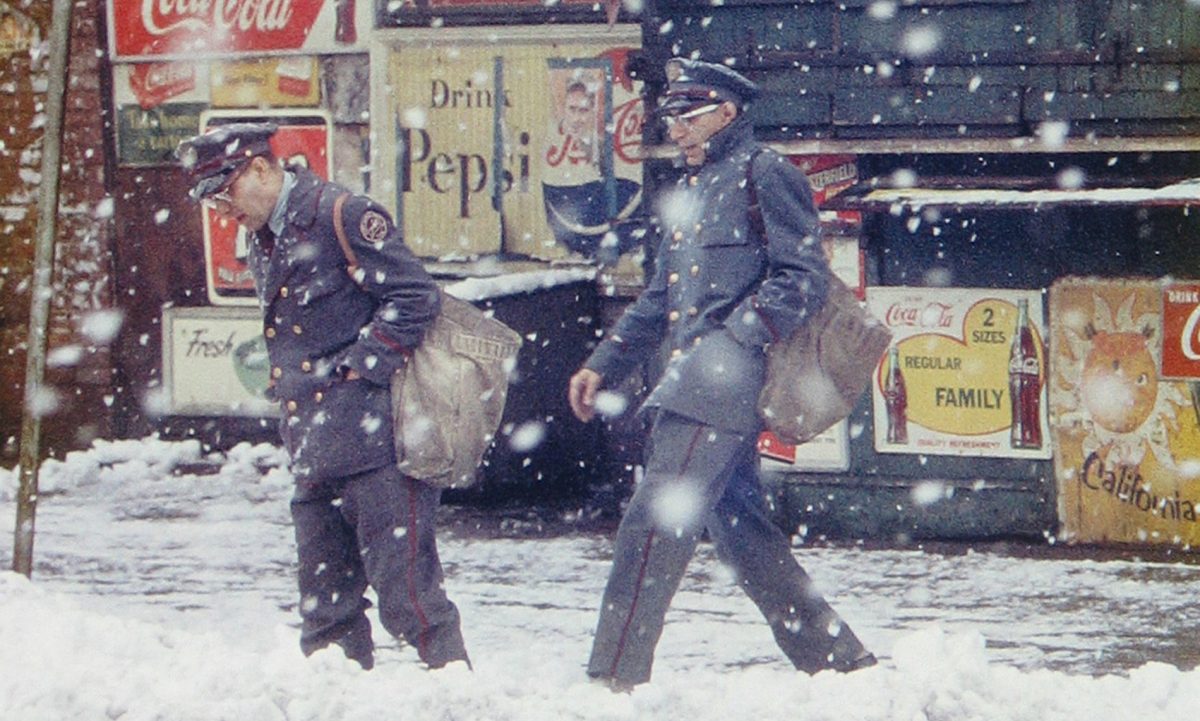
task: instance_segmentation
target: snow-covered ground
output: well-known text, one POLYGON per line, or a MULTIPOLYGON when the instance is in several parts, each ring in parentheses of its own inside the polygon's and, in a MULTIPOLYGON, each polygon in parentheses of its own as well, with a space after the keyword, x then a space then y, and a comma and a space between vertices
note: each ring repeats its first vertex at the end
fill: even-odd
MULTIPOLYGON (((541 537, 510 523, 508 533, 464 532, 464 523, 453 523, 441 539, 448 589, 460 608, 475 669, 422 670, 412 652, 377 630, 377 667, 364 673, 334 650, 306 659, 299 653, 291 532, 287 507, 291 478, 282 468, 274 446, 242 446, 217 460, 221 473, 196 476, 185 471, 202 459, 198 444, 145 441, 105 443, 42 468, 33 580, 0 571, 0 718, 18 720, 288 721, 377 719, 536 721, 540 719, 857 720, 933 721, 1193 719, 1200 704, 1200 603, 1200 567, 1181 564, 1017 558, 991 552, 938 553, 796 546, 796 554, 841 613, 882 658, 881 666, 853 674, 799 675, 786 664, 750 602, 741 595, 707 546, 702 546, 674 603, 657 657, 654 680, 630 694, 614 694, 587 681, 583 669, 609 558, 609 538, 582 531, 541 537)), ((0 469, 0 555, 12 557, 16 473, 0 469)))

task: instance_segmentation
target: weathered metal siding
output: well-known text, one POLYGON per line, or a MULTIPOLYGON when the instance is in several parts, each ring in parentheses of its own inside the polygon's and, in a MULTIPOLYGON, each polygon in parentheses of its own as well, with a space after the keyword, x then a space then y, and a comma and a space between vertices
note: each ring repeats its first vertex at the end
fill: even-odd
MULTIPOLYGON (((1200 130, 1200 8, 1175 0, 918 0, 914 2, 862 0, 792 2, 732 0, 719 4, 661 0, 647 6, 644 40, 648 87, 661 90, 661 63, 674 54, 733 64, 759 83, 764 93, 750 110, 759 138, 770 141, 816 140, 857 156, 860 178, 884 177, 901 168, 919 178, 1038 179, 1052 186, 1060 169, 1077 166, 1090 180, 1196 176, 1196 153, 1065 153, 1048 140, 1037 154, 1005 154, 1007 140, 1036 138, 1049 129, 1063 137, 1130 140, 1174 136, 1194 142, 1200 130), (908 141, 909 153, 857 150, 874 142, 908 141), (988 153, 946 153, 959 140, 989 148, 988 153)), ((947 210, 932 217, 910 212, 868 214, 862 233, 869 285, 928 285, 927 274, 936 269, 957 287, 1044 288, 1063 275, 1086 273, 1110 276, 1196 274, 1194 244, 1200 225, 1193 212, 1130 208, 1105 211, 1049 208, 1016 212, 947 210)), ((851 419, 850 468, 844 473, 769 472, 779 524, 815 536, 891 538, 1030 536, 1054 531, 1056 523, 1053 467, 1049 461, 876 453, 869 402, 864 396, 851 419), (922 481, 940 482, 954 493, 931 507, 915 504, 911 491, 922 481)))
POLYGON ((1048 120, 1069 121, 1081 130, 1105 134, 1196 133, 1200 128, 1200 13, 1180 0, 981 0, 927 0, 904 4, 864 0, 792 2, 753 2, 730 0, 718 6, 674 0, 661 0, 647 11, 645 43, 654 64, 676 53, 732 63, 763 84, 765 95, 751 112, 764 137, 1006 137, 1028 135, 1036 125, 1048 120))

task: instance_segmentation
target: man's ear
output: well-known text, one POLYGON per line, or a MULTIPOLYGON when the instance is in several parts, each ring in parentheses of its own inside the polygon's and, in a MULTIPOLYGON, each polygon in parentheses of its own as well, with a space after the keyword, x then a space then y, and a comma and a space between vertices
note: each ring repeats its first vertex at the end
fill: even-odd
POLYGON ((268 172, 271 168, 271 162, 266 156, 258 155, 251 159, 251 164, 255 173, 261 177, 263 173, 268 172))
POLYGON ((738 107, 733 101, 723 101, 720 107, 720 111, 726 122, 730 122, 737 117, 739 112, 738 107))

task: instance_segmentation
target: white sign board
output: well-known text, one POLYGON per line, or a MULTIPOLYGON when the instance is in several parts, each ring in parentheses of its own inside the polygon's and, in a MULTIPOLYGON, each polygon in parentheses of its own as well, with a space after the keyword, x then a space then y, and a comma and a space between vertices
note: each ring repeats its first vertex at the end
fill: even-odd
POLYGON ((262 318, 257 308, 213 307, 169 308, 163 311, 163 377, 170 413, 180 415, 242 416, 278 416, 278 405, 265 397, 270 368, 262 332, 262 318))

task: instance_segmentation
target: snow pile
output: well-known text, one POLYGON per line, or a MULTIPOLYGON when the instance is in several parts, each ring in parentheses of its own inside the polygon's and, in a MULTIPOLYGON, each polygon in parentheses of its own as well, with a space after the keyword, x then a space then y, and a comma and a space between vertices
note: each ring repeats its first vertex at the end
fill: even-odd
MULTIPOLYGON (((68 452, 63 460, 49 459, 43 462, 38 475, 38 488, 41 495, 61 493, 100 483, 111 483, 132 486, 171 477, 180 466, 203 463, 219 468, 219 477, 229 481, 246 481, 288 485, 293 481, 286 469, 287 459, 285 451, 275 445, 240 443, 223 455, 219 453, 203 453, 200 442, 195 440, 167 441, 151 437, 137 440, 95 440, 88 450, 68 452), (273 470, 261 478, 263 468, 273 470)), ((18 468, 0 469, 0 503, 15 500, 19 483, 18 468)))
MULTIPOLYGON (((42 468, 42 486, 56 489, 39 502, 33 581, 0 571, 0 718, 27 721, 143 721, 441 719, 502 721, 658 719, 796 721, 1067 721, 1191 721, 1200 703, 1200 673, 1191 632, 1199 623, 1200 568, 1185 564, 1033 559, 970 551, 953 556, 917 551, 796 546, 795 553, 820 588, 881 660, 880 666, 848 675, 823 673, 811 678, 792 670, 772 643, 769 629, 708 545, 702 543, 668 615, 652 683, 621 695, 588 681, 584 670, 612 548, 608 537, 583 533, 551 537, 494 538, 447 529, 439 541, 448 591, 462 612, 463 629, 476 669, 423 670, 413 650, 376 627, 377 667, 367 674, 333 650, 305 659, 298 650, 294 544, 288 509, 292 481, 277 447, 242 445, 218 455, 193 443, 150 440, 101 443, 42 468)), ((0 555, 10 554, 15 503, 0 498, 0 555)), ((688 519, 688 504, 677 499, 660 510, 688 519)), ((945 491, 932 481, 916 495, 929 501, 945 491)))
POLYGON ((461 665, 428 672, 411 663, 385 660, 374 672, 363 672, 336 652, 322 652, 307 660, 296 652, 292 630, 280 627, 276 648, 252 652, 219 635, 163 627, 84 611, 71 599, 44 591, 20 576, 4 572, 0 582, 0 717, 30 721, 61 721, 65 719, 313 721, 395 719, 487 719, 491 721, 527 721, 541 719, 687 719, 691 721, 742 719, 804 719, 812 721, 937 721, 1022 719, 1107 721, 1189 719, 1200 701, 1200 671, 1185 672, 1163 664, 1148 664, 1127 676, 1085 677, 1042 671, 1026 672, 987 663, 982 636, 972 633, 949 635, 935 627, 902 637, 895 647, 895 667, 882 666, 848 675, 827 672, 811 677, 781 669, 759 668, 663 673, 651 684, 620 695, 586 681, 576 666, 553 657, 530 654, 521 664, 497 664, 479 658, 474 673, 461 665))

